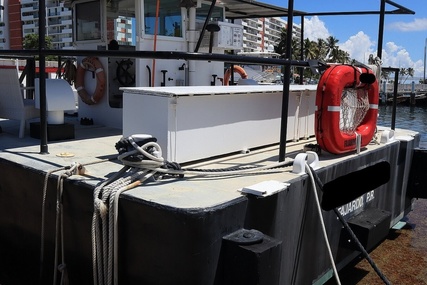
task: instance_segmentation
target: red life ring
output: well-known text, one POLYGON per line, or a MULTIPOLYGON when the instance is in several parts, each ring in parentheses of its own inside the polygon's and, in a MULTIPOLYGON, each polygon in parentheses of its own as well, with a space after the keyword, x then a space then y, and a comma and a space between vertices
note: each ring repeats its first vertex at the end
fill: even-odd
POLYGON ((83 102, 89 105, 92 105, 97 103, 101 100, 104 95, 105 91, 106 79, 105 73, 103 67, 101 63, 97 57, 85 57, 82 61, 78 66, 76 74, 75 87, 79 95, 83 102), (86 70, 87 71, 95 72, 96 74, 97 85, 93 95, 90 96, 86 90, 84 84, 84 79, 86 70))
POLYGON ((378 82, 372 70, 365 67, 359 67, 348 65, 333 65, 326 70, 322 75, 318 84, 316 97, 315 126, 315 135, 318 143, 322 149, 331 153, 338 154, 352 151, 356 149, 356 141, 357 133, 361 138, 361 148, 370 143, 375 132, 378 112, 379 94, 379 89, 378 82), (342 130, 340 126, 342 118, 341 103, 342 97, 345 93, 346 89, 356 89, 360 91, 368 93, 369 108, 354 131, 348 132, 342 130), (365 75, 369 74, 372 82, 365 83, 360 81, 360 76, 363 72, 365 75))
MULTIPOLYGON (((238 66, 233 66, 234 73, 235 72, 236 72, 240 75, 242 79, 247 79, 248 76, 246 72, 242 67, 238 66)), ((224 76, 223 84, 227 86, 229 85, 229 81, 231 76, 231 68, 228 68, 225 73, 224 76)))

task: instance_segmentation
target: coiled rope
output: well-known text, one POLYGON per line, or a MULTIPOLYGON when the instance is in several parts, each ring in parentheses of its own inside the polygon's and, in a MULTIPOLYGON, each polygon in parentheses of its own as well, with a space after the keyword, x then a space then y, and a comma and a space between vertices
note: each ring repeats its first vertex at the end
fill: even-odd
POLYGON ((67 59, 58 67, 57 72, 57 78, 61 78, 65 80, 71 85, 73 85, 75 81, 77 72, 77 69, 74 63, 74 60, 72 59, 67 59))
POLYGON ((95 285, 118 285, 118 207, 120 194, 142 184, 148 179, 157 174, 165 174, 180 177, 188 174, 201 176, 214 175, 236 175, 278 168, 290 165, 290 161, 277 163, 268 166, 252 167, 244 167, 217 169, 183 169, 178 163, 166 161, 162 156, 162 150, 155 138, 150 137, 143 139, 131 136, 127 138, 123 138, 116 144, 116 148, 119 152, 118 159, 123 163, 124 167, 113 176, 99 184, 94 191, 94 211, 92 221, 92 246, 93 268, 93 280, 95 285))

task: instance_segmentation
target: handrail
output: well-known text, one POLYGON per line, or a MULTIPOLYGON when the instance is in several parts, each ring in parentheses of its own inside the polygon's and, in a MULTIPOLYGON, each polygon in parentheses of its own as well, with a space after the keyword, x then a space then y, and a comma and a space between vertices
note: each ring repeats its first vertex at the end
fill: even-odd
MULTIPOLYGON (((244 56, 237 55, 219 54, 200 53, 192 52, 162 51, 117 51, 81 50, 41 50, 40 55, 67 56, 86 56, 109 57, 121 57, 167 59, 197 60, 204 61, 218 61, 230 63, 262 64, 275 65, 285 65, 304 67, 310 67, 309 61, 291 60, 280 58, 268 58, 244 56)), ((17 58, 24 55, 29 56, 35 56, 40 54, 38 50, 0 50, 0 57, 5 57, 7 56, 17 58)))

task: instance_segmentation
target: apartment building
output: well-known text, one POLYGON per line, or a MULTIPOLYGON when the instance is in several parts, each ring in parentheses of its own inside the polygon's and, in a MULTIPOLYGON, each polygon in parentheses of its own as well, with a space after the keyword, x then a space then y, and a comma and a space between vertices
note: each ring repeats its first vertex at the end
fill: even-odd
MULTIPOLYGON (((46 35, 51 37, 54 49, 61 49, 65 47, 70 47, 72 44, 72 11, 68 8, 64 7, 64 3, 57 0, 46 0, 46 35)), ((39 27, 38 15, 39 11, 39 2, 32 0, 21 0, 22 38, 29 34, 37 34, 39 27)))
MULTIPOLYGON (((243 25, 243 52, 272 52, 280 40, 281 30, 287 26, 287 22, 283 19, 278 17, 271 18, 260 18, 246 19, 236 20, 235 23, 243 25)), ((293 30, 293 37, 300 37, 301 33, 301 29, 299 25, 294 25, 293 30)))
POLYGON ((6 39, 8 36, 8 30, 6 27, 6 22, 4 10, 5 10, 4 4, 4 0, 0 0, 0 49, 6 49, 7 47, 6 43, 6 39))
MULTIPOLYGON (((0 49, 22 49, 22 39, 28 34, 38 33, 38 22, 39 4, 38 0, 0 0, 0 49)), ((283 19, 278 17, 272 18, 260 18, 236 20, 234 24, 241 24, 243 27, 243 52, 260 52, 273 51, 275 46, 280 40, 280 36, 282 29, 286 27, 287 22, 283 19)), ((71 9, 64 7, 64 2, 57 0, 46 0, 46 34, 52 38, 53 45, 55 49, 67 48, 72 46, 73 25, 71 9)), ((134 19, 126 17, 120 17, 112 21, 108 21, 109 32, 114 31, 115 36, 120 45, 134 45, 135 37, 131 27, 134 26, 134 19)), ((300 36, 301 31, 299 25, 294 25, 293 33, 296 38, 300 36)))

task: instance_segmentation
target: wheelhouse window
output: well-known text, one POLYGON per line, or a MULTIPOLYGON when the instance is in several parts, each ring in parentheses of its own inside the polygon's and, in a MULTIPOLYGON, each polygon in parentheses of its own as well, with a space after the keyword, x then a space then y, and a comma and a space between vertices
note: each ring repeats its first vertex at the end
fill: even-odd
POLYGON ((161 0, 161 8, 157 13, 156 8, 157 0, 144 0, 144 16, 145 34, 154 35, 156 34, 161 36, 178 37, 182 37, 182 25, 181 6, 179 0, 161 0), (156 21, 156 15, 158 16, 156 21), (157 28, 155 27, 157 22, 157 28))
MULTIPOLYGON (((209 21, 224 21, 224 9, 221 7, 215 6, 213 9, 212 13, 211 13, 209 21)), ((202 21, 204 22, 207 17, 209 13, 210 5, 204 4, 202 3, 201 7, 197 9, 196 14, 196 16, 197 20, 202 21)))
POLYGON ((100 5, 100 1, 94 1, 90 2, 76 3, 75 9, 76 17, 76 28, 75 33, 77 42, 78 41, 97 40, 101 39, 101 28, 100 5))

